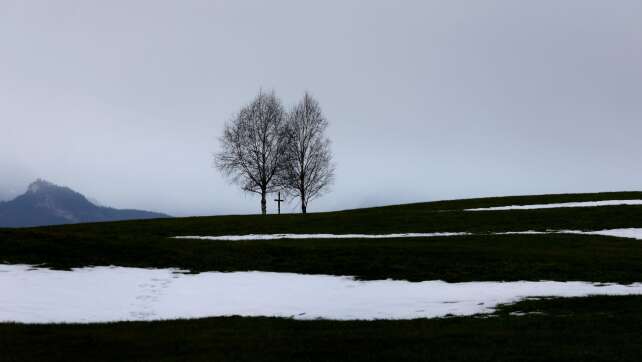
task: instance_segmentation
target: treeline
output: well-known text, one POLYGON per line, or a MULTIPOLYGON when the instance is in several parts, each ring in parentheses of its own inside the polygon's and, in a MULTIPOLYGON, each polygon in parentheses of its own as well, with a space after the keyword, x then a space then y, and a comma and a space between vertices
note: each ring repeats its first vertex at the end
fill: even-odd
POLYGON ((240 110, 226 125, 220 141, 222 149, 215 156, 215 163, 217 168, 245 191, 261 195, 261 211, 265 216, 267 209, 266 194, 280 191, 300 201, 302 213, 306 214, 309 201, 323 194, 334 180, 334 168, 329 140, 325 134, 328 123, 318 102, 306 92, 301 100, 287 111, 274 92, 266 93, 261 91, 250 103, 244 106, 240 110))

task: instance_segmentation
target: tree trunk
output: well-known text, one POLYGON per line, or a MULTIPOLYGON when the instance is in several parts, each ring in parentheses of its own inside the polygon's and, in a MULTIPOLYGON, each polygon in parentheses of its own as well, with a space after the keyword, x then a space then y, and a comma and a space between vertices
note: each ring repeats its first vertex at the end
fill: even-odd
POLYGON ((305 214, 307 213, 307 206, 305 201, 305 197, 303 194, 301 197, 301 205, 302 213, 305 214))
POLYGON ((267 213, 266 196, 266 191, 263 190, 261 193, 261 207, 262 215, 266 215, 267 213))

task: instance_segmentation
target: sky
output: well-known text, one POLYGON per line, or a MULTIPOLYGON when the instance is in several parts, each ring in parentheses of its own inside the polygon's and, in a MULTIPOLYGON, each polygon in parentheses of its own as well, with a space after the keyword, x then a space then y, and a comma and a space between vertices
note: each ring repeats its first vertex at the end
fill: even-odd
MULTIPOLYGON (((212 155, 217 151, 224 124, 261 89, 274 90, 288 108, 309 91, 319 101, 330 124, 328 132, 336 165, 336 181, 328 195, 309 203, 309 212, 379 205, 483 196, 642 189, 642 2, 638 0, 430 1, 327 0, 323 1, 70 0, 46 1, 0 0, 0 199, 9 199, 21 193, 37 177, 70 187, 108 206, 162 211, 176 216, 260 213, 259 197, 244 193, 215 170, 212 155)), ((283 210, 296 213, 298 204, 290 201, 283 210)), ((267 211, 274 212, 277 206, 270 201, 267 211)))

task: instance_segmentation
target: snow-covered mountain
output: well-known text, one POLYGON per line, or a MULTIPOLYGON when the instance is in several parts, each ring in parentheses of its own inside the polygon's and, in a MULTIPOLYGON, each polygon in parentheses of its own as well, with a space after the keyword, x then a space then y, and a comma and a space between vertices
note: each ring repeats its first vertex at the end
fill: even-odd
POLYGON ((94 222, 139 219, 163 218, 170 217, 164 214, 138 210, 123 210, 100 206, 88 200, 85 196, 66 187, 59 186, 40 179, 29 185, 27 192, 10 201, 0 203, 0 227, 22 227, 94 222))

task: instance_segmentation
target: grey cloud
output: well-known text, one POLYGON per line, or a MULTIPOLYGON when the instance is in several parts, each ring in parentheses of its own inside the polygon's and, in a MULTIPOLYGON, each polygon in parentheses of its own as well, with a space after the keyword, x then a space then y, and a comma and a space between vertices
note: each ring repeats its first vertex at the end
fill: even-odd
POLYGON ((145 208, 179 215, 258 212, 258 200, 235 189, 210 166, 224 122, 261 88, 274 89, 283 100, 292 104, 308 89, 319 99, 329 120, 338 177, 332 193, 311 204, 312 211, 459 197, 508 194, 639 189, 642 182, 642 99, 642 2, 635 0, 608 2, 595 0, 541 1, 283 1, 13 1, 0 4, 0 197, 8 197, 31 178, 42 177, 66 185, 115 207, 145 208))

